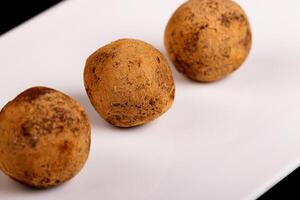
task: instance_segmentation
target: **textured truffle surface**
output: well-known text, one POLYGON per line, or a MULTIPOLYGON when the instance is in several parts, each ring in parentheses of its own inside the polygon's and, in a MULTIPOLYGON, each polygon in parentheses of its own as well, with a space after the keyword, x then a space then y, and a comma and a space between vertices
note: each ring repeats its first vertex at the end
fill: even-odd
POLYGON ((173 102, 175 91, 175 87, 172 75, 166 60, 160 52, 152 46, 139 40, 129 39, 122 39, 111 43, 99 49, 88 58, 86 64, 84 72, 84 82, 86 90, 92 104, 99 114, 108 122, 117 127, 130 127, 140 125, 155 119, 164 113, 169 109, 173 102))
POLYGON ((250 26, 246 14, 238 4, 230 0, 190 0, 178 8, 169 21, 165 31, 165 46, 169 56, 178 71, 190 78, 197 81, 204 82, 209 82, 221 79, 238 69, 245 60, 249 53, 252 42, 252 38, 250 26))
POLYGON ((90 124, 84 109, 75 101, 68 96, 58 91, 49 88, 41 87, 34 87, 23 92, 5 106, 0 113, 0 168, 5 174, 19 182, 38 188, 46 188, 60 184, 68 180, 77 174, 84 165, 88 157, 90 146, 90 124))

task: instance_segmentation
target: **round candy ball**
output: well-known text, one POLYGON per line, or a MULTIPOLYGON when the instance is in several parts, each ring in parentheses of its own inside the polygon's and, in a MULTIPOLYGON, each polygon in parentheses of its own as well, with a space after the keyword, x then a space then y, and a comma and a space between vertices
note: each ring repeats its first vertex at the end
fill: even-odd
POLYGON ((23 92, 5 106, 0 113, 0 169, 8 176, 17 181, 36 188, 46 188, 63 183, 75 176, 83 167, 89 155, 90 143, 90 124, 86 113, 79 103, 72 99, 68 96, 56 90, 44 87, 34 87, 23 92))
POLYGON ((103 119, 115 126, 120 127, 131 127, 144 124, 157 118, 167 111, 171 106, 174 100, 175 88, 173 77, 167 62, 161 53, 151 45, 139 40, 131 39, 122 39, 111 43, 99 49, 88 58, 86 64, 84 72, 84 82, 87 93, 93 106, 103 119))
POLYGON ((165 31, 165 46, 169 56, 178 71, 195 81, 204 82, 216 81, 222 79, 240 67, 248 55, 251 47, 252 37, 249 22, 245 13, 241 7, 236 3, 230 0, 189 0, 177 9, 169 21, 165 31))

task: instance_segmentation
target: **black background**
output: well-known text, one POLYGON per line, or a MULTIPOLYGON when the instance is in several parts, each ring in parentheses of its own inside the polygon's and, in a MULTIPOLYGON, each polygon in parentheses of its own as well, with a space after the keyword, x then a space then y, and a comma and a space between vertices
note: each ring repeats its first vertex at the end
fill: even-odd
MULTIPOLYGON (((61 2, 61 0, 1 0, 0 7, 0 35, 15 27, 39 13, 56 4, 57 3, 61 2)), ((282 181, 267 192, 259 198, 260 200, 269 199, 300 199, 300 187, 298 187, 299 182, 300 178, 300 170, 299 168, 296 170, 282 181)))
POLYGON ((30 18, 43 11, 59 2, 61 2, 61 0, 0 0, 0 34, 2 34, 7 31, 15 27, 30 18))

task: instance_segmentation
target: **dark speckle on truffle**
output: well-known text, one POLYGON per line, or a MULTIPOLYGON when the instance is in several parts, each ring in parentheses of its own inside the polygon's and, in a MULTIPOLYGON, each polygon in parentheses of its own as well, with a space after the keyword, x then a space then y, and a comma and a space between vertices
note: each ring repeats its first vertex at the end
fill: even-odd
POLYGON ((18 101, 27 101, 31 102, 43 95, 53 92, 54 90, 44 87, 35 87, 33 88, 32 88, 28 90, 26 90, 17 96, 16 99, 18 101))

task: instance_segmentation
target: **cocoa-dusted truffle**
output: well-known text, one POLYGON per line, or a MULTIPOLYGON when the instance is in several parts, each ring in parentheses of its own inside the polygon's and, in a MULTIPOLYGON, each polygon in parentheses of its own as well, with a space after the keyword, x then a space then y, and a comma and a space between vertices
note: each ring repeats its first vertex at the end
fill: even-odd
POLYGON ((111 43, 99 49, 88 58, 86 64, 84 72, 84 82, 86 90, 92 104, 101 117, 113 125, 119 127, 131 127, 144 124, 157 118, 167 111, 171 106, 173 102, 175 91, 175 87, 172 75, 166 60, 160 52, 151 45, 139 40, 129 39, 123 39, 111 43))
POLYGON ((238 69, 245 60, 250 50, 252 41, 251 30, 246 14, 238 4, 230 0, 189 0, 177 9, 171 18, 165 30, 165 46, 169 56, 178 71, 182 73, 191 79, 202 82, 209 82, 221 79, 238 69))
POLYGON ((79 103, 68 96, 58 91, 44 87, 34 87, 23 92, 5 106, 0 113, 0 169, 7 175, 15 180, 30 186, 38 188, 46 188, 60 184, 70 179, 78 173, 84 165, 89 155, 90 143, 90 124, 86 113, 79 103))

